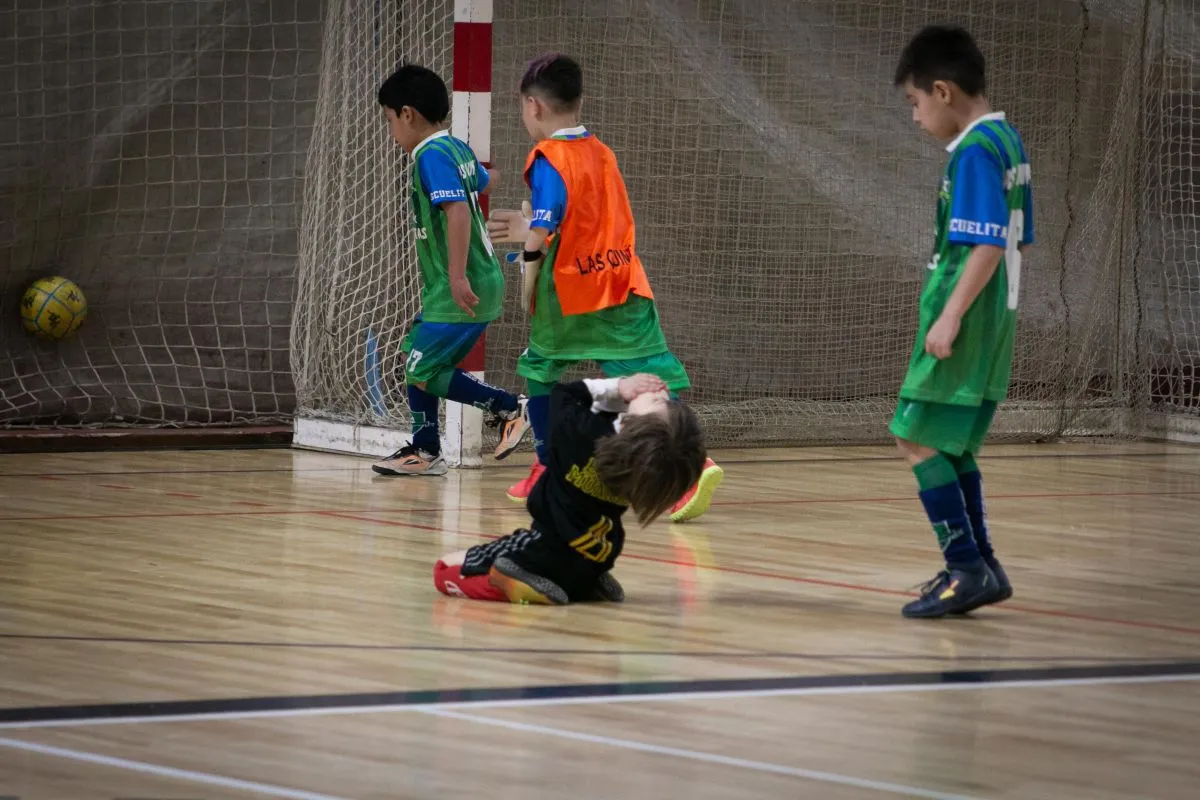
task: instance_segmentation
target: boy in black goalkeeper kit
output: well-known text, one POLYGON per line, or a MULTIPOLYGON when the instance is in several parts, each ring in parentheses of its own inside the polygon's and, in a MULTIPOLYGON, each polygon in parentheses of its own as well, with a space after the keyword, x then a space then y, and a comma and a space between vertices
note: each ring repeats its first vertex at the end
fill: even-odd
POLYGON ((641 374, 628 377, 557 384, 552 391, 548 465, 526 502, 533 524, 499 539, 442 557, 434 568, 434 586, 444 594, 482 600, 559 605, 590 600, 622 601, 625 593, 610 571, 621 552, 625 537, 621 516, 631 506, 643 526, 670 508, 699 477, 707 456, 697 415, 683 403, 671 399, 665 383, 656 376, 641 374))

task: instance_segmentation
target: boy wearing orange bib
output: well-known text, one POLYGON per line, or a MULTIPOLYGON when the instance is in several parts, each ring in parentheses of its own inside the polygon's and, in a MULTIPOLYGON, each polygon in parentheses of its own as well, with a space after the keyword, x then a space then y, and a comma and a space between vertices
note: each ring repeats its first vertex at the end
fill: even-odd
MULTIPOLYGON (((523 301, 532 318, 529 345, 518 361, 518 372, 529 385, 528 413, 538 455, 528 477, 508 489, 509 498, 524 503, 545 468, 550 390, 570 367, 582 361, 593 360, 609 378, 647 372, 662 379, 673 394, 691 386, 685 368, 667 347, 648 278, 636 250, 634 221, 624 183, 614 153, 579 123, 583 73, 573 58, 550 53, 532 61, 520 85, 523 124, 536 143, 526 162, 524 174, 532 194, 528 216, 519 211, 493 210, 488 226, 495 242, 523 242, 523 301)), ((710 458, 698 482, 671 509, 670 518, 678 522, 698 517, 707 510, 724 473, 710 458)))

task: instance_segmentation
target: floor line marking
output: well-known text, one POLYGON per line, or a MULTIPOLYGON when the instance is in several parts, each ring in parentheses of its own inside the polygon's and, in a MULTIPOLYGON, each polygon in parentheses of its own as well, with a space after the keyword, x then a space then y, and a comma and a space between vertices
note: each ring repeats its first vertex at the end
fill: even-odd
POLYGON ((253 793, 291 800, 347 800, 339 797, 221 776, 207 773, 161 766, 144 762, 106 756, 94 753, 5 738, 0 738, 0 747, 121 769, 134 772, 253 793))
POLYGON ((629 739, 582 733, 564 729, 434 709, 422 709, 423 714, 502 728, 523 733, 531 733, 645 753, 675 757, 708 764, 731 767, 871 790, 891 794, 935 800, 975 800, 969 796, 943 792, 924 788, 862 778, 831 772, 734 757, 703 751, 657 745, 629 739))
POLYGON ((351 715, 374 713, 393 713, 435 709, 465 709, 555 707, 561 706, 628 703, 712 701, 792 697, 919 693, 927 692, 1135 685, 1200 681, 1199 672, 1157 675, 1043 679, 1015 679, 980 682, 904 683, 872 685, 825 686, 746 690, 726 690, 625 694, 462 701, 453 700, 415 703, 392 703, 239 711, 220 711, 167 715, 112 717, 92 717, 0 723, 0 730, 19 730, 49 728, 70 728, 167 722, 226 721, 255 719, 351 715))

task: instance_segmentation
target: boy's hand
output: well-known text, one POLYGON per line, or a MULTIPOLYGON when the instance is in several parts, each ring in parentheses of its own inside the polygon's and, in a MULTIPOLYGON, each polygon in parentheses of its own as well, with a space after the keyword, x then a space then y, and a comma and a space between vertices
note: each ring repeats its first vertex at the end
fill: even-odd
POLYGON ((509 243, 524 242, 529 234, 530 224, 532 216, 532 208, 529 201, 523 201, 520 211, 509 209, 491 209, 486 225, 489 237, 493 243, 509 243))
POLYGON ((632 402, 636 397, 646 393, 666 392, 668 387, 662 379, 656 376, 648 374, 638 374, 621 378, 618 383, 618 391, 622 399, 626 402, 632 402))
POLYGON ((467 278, 464 276, 460 278, 451 278, 450 284, 452 297, 455 303, 472 318, 475 316, 473 309, 479 302, 479 298, 474 293, 467 278))
POLYGON ((961 320, 957 315, 943 313, 926 333, 924 348, 926 352, 941 360, 949 357, 952 353, 952 346, 960 328, 961 320))

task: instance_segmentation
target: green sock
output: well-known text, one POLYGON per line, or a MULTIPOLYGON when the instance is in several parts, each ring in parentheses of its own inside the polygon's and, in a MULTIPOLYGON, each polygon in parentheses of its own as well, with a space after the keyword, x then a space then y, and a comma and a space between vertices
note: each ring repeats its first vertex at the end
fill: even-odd
POLYGON ((920 490, 931 490, 958 481, 958 472, 950 457, 942 453, 937 454, 921 462, 912 468, 920 490))

